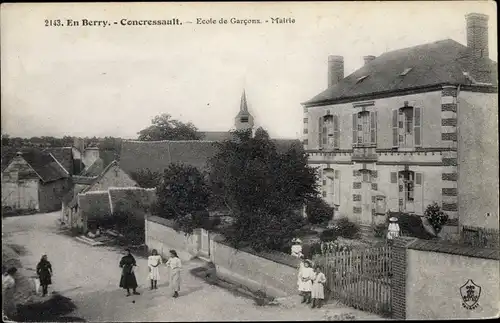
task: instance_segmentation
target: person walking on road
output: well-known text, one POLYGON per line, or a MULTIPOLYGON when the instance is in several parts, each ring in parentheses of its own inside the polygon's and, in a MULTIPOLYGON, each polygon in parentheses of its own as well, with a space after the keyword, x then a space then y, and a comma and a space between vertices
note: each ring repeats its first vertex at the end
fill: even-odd
POLYGON ((134 271, 134 267, 137 266, 135 258, 131 255, 130 249, 126 249, 127 254, 121 260, 119 265, 122 270, 122 272, 119 287, 123 288, 127 290, 127 296, 131 296, 130 289, 132 289, 134 295, 141 295, 136 290, 138 286, 134 271))
POLYGON ((169 267, 170 271, 170 286, 172 289, 173 293, 173 297, 176 297, 175 298, 179 296, 178 292, 180 291, 181 275, 181 262, 175 250, 170 250, 170 257, 166 264, 169 267))
POLYGON ((152 253, 148 258, 149 277, 151 284, 151 290, 156 289, 157 289, 157 283, 159 279, 160 275, 159 274, 159 267, 162 263, 162 258, 158 254, 157 250, 153 248, 152 253))
POLYGON ((322 302, 324 299, 324 285, 326 282, 326 278, 324 274, 322 273, 319 265, 316 265, 314 271, 315 275, 312 284, 311 294, 312 300, 312 308, 316 307, 319 308, 322 306, 322 302))
POLYGON ((303 299, 301 303, 305 303, 310 304, 311 302, 311 297, 312 281, 314 278, 314 272, 312 268, 312 262, 309 260, 305 260, 303 269, 299 272, 299 292, 301 292, 303 296, 303 299))
POLYGON ((37 274, 42 288, 42 296, 46 296, 48 292, 48 285, 52 285, 52 281, 51 278, 53 274, 51 263, 48 261, 47 256, 45 253, 41 258, 40 262, 37 264, 36 271, 37 274))

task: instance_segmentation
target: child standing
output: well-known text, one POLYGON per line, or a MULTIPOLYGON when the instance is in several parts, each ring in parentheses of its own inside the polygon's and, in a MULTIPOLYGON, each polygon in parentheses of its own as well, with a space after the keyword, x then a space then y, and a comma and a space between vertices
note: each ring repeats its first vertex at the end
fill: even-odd
POLYGON ((312 304, 312 308, 316 307, 319 308, 322 306, 322 302, 324 299, 324 285, 326 282, 326 278, 324 274, 322 273, 319 265, 316 265, 314 271, 314 277, 311 290, 312 304))
POLYGON ((303 295, 303 299, 301 303, 305 303, 309 304, 311 301, 311 295, 312 281, 314 277, 314 272, 312 268, 312 264, 310 260, 305 260, 304 263, 304 267, 302 267, 299 271, 299 292, 303 295))

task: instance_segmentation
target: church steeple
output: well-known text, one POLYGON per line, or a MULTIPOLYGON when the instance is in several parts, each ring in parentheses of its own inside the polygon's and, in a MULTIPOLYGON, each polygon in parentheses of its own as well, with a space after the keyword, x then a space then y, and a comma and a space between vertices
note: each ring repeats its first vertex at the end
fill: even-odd
POLYGON ((254 125, 254 123, 253 116, 249 113, 248 108, 245 89, 243 92, 241 98, 240 106, 240 110, 238 114, 235 119, 235 126, 236 130, 240 130, 253 129, 254 125))

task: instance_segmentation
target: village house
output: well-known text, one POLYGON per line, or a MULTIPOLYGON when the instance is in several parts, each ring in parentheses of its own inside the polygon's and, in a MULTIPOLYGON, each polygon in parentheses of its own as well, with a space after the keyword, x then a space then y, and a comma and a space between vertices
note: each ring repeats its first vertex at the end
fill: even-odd
POLYGON ((70 191, 64 197, 62 205, 61 221, 67 226, 73 228, 83 228, 83 221, 81 216, 78 195, 90 192, 99 192, 106 191, 111 187, 138 187, 137 183, 127 174, 120 168, 117 161, 112 161, 98 176, 73 176, 72 180, 74 185, 70 191))
POLYGON ((338 213, 360 224, 365 233, 369 233, 375 224, 384 222, 387 211, 411 213, 422 216, 428 205, 436 201, 450 217, 443 230, 443 235, 455 236, 463 225, 498 229, 498 188, 497 63, 488 58, 488 16, 474 13, 466 16, 467 46, 449 39, 388 52, 378 56, 364 56, 364 66, 344 78, 344 61, 342 56, 329 56, 328 61, 328 88, 303 104, 303 145, 309 156, 309 164, 320 169, 320 182, 323 197, 338 213))
POLYGON ((70 188, 70 174, 57 160, 52 154, 34 149, 23 149, 6 165, 2 171, 2 208, 7 207, 17 210, 35 210, 39 212, 49 212, 60 210, 62 198, 70 188))
MULTIPOLYGON (((130 174, 143 170, 148 169, 155 172, 161 172, 175 162, 195 167, 201 170, 207 170, 208 165, 207 161, 218 153, 218 147, 214 144, 232 138, 231 132, 227 132, 201 132, 203 137, 201 140, 181 141, 173 141, 169 140, 161 141, 147 141, 125 140, 122 143, 120 159, 120 167, 125 171, 130 174)), ((254 119, 249 111, 245 92, 242 93, 240 104, 240 109, 235 119, 234 129, 239 130, 254 129, 254 119)), ((272 139, 278 151, 282 153, 287 151, 290 147, 295 146, 302 150, 302 146, 299 140, 287 139, 272 139)))

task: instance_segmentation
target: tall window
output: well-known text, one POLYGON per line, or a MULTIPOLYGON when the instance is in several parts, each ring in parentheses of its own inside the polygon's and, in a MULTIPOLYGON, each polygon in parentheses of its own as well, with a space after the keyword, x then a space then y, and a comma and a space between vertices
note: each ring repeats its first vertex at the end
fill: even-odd
POLYGON ((377 113, 374 111, 364 111, 357 113, 353 114, 353 146, 357 146, 376 145, 377 119, 377 113))
POLYGON ((326 149, 338 149, 340 145, 340 133, 338 115, 333 115, 328 114, 319 118, 319 147, 326 149))
POLYGON ((422 111, 420 107, 411 107, 407 105, 401 108, 393 110, 392 120, 393 136, 393 148, 412 148, 421 146, 421 127, 422 111))
POLYGON ((423 177, 423 173, 410 171, 411 170, 404 170, 406 171, 391 172, 391 178, 390 180, 396 190, 391 192, 391 199, 397 197, 399 208, 400 211, 413 213, 422 215, 424 211, 424 196, 423 177))

